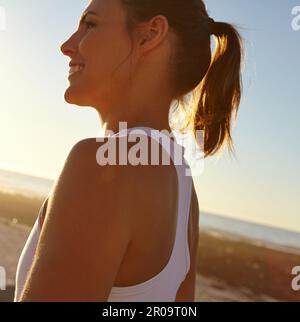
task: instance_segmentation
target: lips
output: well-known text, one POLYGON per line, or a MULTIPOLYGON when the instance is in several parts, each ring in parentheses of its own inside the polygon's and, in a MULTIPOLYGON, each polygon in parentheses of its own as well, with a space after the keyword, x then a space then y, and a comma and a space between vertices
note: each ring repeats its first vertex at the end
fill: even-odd
POLYGON ((71 62, 69 65, 70 66, 69 75, 70 76, 83 70, 85 65, 84 64, 71 62))
POLYGON ((69 75, 70 76, 77 73, 82 71, 83 70, 85 65, 79 61, 71 60, 70 64, 68 65, 70 66, 69 75))

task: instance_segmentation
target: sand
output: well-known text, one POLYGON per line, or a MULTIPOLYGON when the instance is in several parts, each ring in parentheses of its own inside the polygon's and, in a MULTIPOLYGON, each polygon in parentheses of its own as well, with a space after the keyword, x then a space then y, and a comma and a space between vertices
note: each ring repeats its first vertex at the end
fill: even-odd
MULTIPOLYGON (((295 292, 290 285, 294 277, 291 273, 293 267, 300 265, 300 254, 293 249, 286 247, 281 247, 278 250, 276 245, 265 243, 258 243, 248 239, 234 238, 229 235, 212 232, 208 232, 200 231, 200 237, 198 249, 198 265, 197 270, 200 275, 217 281, 216 288, 220 288, 224 283, 224 289, 233 295, 238 290, 239 294, 238 296, 239 300, 268 301, 266 300, 291 301, 300 301, 300 292, 295 292)), ((216 293, 212 293, 206 287, 207 293, 214 295, 216 293)), ((202 288, 205 285, 200 282, 198 287, 202 288)), ((208 284, 212 286, 215 284, 208 284)))

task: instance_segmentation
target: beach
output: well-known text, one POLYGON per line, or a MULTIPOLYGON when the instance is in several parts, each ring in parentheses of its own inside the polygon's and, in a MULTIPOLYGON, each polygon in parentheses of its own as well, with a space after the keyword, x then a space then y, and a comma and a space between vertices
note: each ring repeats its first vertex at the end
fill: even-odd
MULTIPOLYGON (((292 278, 291 271, 293 267, 300 265, 300 252, 296 249, 285 247, 279 247, 273 244, 261 243, 247 238, 243 238, 217 231, 200 228, 200 235, 198 249, 198 257, 196 291, 196 302, 211 301, 300 301, 300 292, 293 291, 291 285, 292 278)), ((0 292, 0 301, 13 301, 15 275, 18 259, 43 201, 43 198, 30 198, 20 195, 0 193, 0 266, 4 267, 6 271, 7 290, 0 292)))

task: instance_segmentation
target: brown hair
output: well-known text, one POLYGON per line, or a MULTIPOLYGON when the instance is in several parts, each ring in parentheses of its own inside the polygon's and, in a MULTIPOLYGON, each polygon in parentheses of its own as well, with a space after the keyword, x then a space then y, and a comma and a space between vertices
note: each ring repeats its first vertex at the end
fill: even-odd
POLYGON ((164 15, 168 20, 170 27, 176 33, 179 43, 176 49, 175 62, 171 68, 173 82, 174 98, 184 107, 186 95, 193 91, 198 97, 191 111, 190 115, 184 123, 184 128, 192 124, 192 129, 196 137, 197 130, 204 130, 204 153, 205 157, 213 155, 227 142, 230 152, 234 151, 231 133, 231 118, 234 111, 236 119, 240 102, 242 89, 241 70, 241 64, 243 56, 243 50, 242 39, 239 33, 233 25, 225 22, 216 22, 209 17, 204 2, 200 0, 121 0, 127 11, 128 19, 128 27, 131 32, 139 22, 148 21, 156 15, 164 15), (211 51, 211 34, 217 38, 216 47, 213 57, 211 51))

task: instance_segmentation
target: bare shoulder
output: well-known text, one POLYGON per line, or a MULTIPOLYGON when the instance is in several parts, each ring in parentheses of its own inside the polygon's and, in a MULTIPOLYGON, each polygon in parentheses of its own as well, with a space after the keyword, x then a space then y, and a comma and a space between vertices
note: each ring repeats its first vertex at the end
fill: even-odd
MULTIPOLYGON (((117 201, 124 188, 126 180, 127 167, 120 166, 115 162, 111 162, 104 165, 100 162, 99 149, 113 139, 111 138, 105 138, 102 142, 97 142, 95 138, 89 138, 77 142, 72 148, 68 154, 60 174, 55 183, 55 187, 52 194, 49 199, 49 205, 51 208, 51 202, 55 197, 57 202, 60 201, 66 206, 63 207, 71 206, 81 210, 88 209, 90 214, 94 213, 108 213, 117 212, 117 201)), ((114 139, 116 141, 119 139, 114 139)))
POLYGON ((102 183, 101 179, 104 179, 103 183, 107 184, 111 183, 112 184, 116 183, 119 178, 120 180, 120 171, 125 171, 125 168, 118 165, 115 155, 113 153, 113 158, 107 159, 105 165, 103 161, 105 149, 101 150, 105 145, 107 150, 109 143, 113 149, 116 149, 116 154, 118 151, 117 147, 119 138, 102 138, 102 139, 90 138, 84 139, 76 143, 69 152, 65 162, 61 173, 68 173, 75 176, 74 180, 79 177, 84 180, 89 180, 90 186, 94 184, 98 185, 102 183), (100 149, 103 154, 103 158, 101 158, 100 149), (107 175, 109 172, 110 176, 107 175))
MULTIPOLYGON (((101 138, 101 141, 91 138, 82 140, 75 144, 70 151, 63 166, 63 168, 57 180, 52 194, 49 199, 48 206, 50 209, 54 199, 58 203, 64 208, 69 207, 76 208, 78 213, 85 213, 85 209, 89 209, 88 214, 80 220, 86 219, 94 214, 98 217, 102 214, 105 215, 113 213, 117 216, 117 214, 127 221, 129 230, 139 223, 137 219, 142 219, 140 215, 142 213, 146 214, 145 209, 153 208, 153 204, 171 208, 174 202, 174 197, 177 187, 177 178, 176 169, 165 165, 132 165, 128 163, 125 165, 119 164, 119 147, 127 137, 113 137, 111 138, 101 138), (105 164, 104 160, 107 156, 105 152, 109 148, 113 150, 111 157, 105 164), (154 204, 153 200, 158 200, 154 204)), ((136 144, 133 142, 127 142, 127 148, 126 153, 136 144)), ((149 158, 152 153, 148 153, 149 158)), ((147 163, 151 163, 149 159, 147 163)))
POLYGON ((130 212, 124 212, 119 202, 123 187, 121 176, 125 168, 121 169, 117 166, 98 166, 95 154, 99 146, 98 142, 88 139, 78 143, 73 147, 68 155, 61 172, 48 199, 46 212, 33 264, 25 286, 21 301, 106 301, 114 283, 121 264, 132 239, 132 225, 130 219, 130 212))

